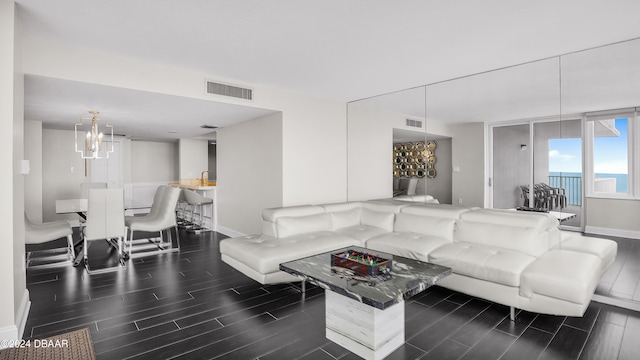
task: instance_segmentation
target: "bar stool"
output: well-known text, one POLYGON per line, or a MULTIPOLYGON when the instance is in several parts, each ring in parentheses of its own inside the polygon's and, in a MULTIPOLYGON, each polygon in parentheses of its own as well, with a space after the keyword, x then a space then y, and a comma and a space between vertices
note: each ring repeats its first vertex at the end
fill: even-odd
POLYGON ((190 209, 189 205, 186 200, 184 192, 186 191, 181 189, 177 204, 176 210, 176 214, 177 224, 179 228, 187 228, 191 227, 191 223, 189 219, 190 217, 190 209))
MULTIPOLYGON (((190 227, 187 229, 189 232, 200 233, 206 231, 210 231, 210 229, 204 226, 203 206, 208 205, 212 206, 213 200, 210 198, 205 197, 198 193, 192 190, 185 189, 183 190, 186 202, 191 208, 191 222, 196 226, 190 227), (199 215, 198 218, 195 218, 196 211, 199 215)), ((213 206, 211 209, 213 214, 213 206)))

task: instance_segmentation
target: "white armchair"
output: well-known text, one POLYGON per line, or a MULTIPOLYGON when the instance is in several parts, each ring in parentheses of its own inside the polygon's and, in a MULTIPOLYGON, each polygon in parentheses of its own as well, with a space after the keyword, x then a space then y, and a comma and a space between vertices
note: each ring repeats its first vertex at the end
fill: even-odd
POLYGON ((129 216, 125 217, 125 223, 128 229, 128 233, 125 239, 125 246, 126 256, 131 258, 166 252, 175 251, 179 251, 179 236, 176 219, 176 208, 178 200, 182 190, 178 188, 166 186, 160 186, 157 190, 149 213, 142 216, 129 216), (134 239, 134 232, 159 232, 159 238, 149 239, 134 239), (175 245, 172 236, 172 229, 175 229, 175 245), (166 238, 164 235, 165 231, 167 234, 166 238))
POLYGON ((39 223, 32 222, 25 212, 24 216, 25 222, 25 245, 41 244, 54 241, 63 238, 67 239, 66 251, 62 256, 56 255, 43 257, 36 262, 32 257, 33 252, 27 252, 26 257, 27 267, 29 268, 57 266, 62 264, 71 263, 75 257, 74 245, 72 236, 73 230, 69 223, 63 220, 51 222, 39 223), (64 261, 55 261, 60 259, 64 261))

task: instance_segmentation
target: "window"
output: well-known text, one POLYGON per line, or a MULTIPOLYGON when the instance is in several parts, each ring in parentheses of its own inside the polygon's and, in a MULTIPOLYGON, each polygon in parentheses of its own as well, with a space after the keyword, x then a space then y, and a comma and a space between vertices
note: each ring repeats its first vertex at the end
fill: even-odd
POLYGON ((586 118, 585 137, 586 141, 585 145, 587 158, 586 167, 586 190, 588 196, 616 198, 634 198, 633 179, 633 131, 636 115, 634 111, 629 112, 622 112, 598 114, 588 114, 586 118))

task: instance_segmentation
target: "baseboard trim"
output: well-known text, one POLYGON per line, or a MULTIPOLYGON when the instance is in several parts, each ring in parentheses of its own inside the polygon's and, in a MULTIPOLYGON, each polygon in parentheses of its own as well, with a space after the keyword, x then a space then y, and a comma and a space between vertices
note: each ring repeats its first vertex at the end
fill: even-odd
MULTIPOLYGON (((22 339, 27 320, 30 307, 31 303, 29 299, 29 291, 25 289, 18 311, 15 317, 17 320, 17 324, 4 327, 0 328, 0 340, 15 340, 22 339)), ((0 345, 0 349, 6 348, 7 342, 2 342, 0 345)))
POLYGON ((640 303, 635 302, 627 300, 619 299, 605 296, 596 294, 594 294, 591 300, 600 303, 614 306, 634 311, 640 312, 640 303))
MULTIPOLYGON (((17 327, 14 325, 10 325, 12 326, 8 326, 1 328, 0 329, 0 340, 17 340, 21 338, 18 335, 17 327)), ((8 347, 9 342, 3 341, 1 342, 0 343, 0 350, 8 347)))
POLYGON ((246 234, 239 232, 235 230, 218 225, 216 230, 217 232, 225 235, 231 237, 237 237, 246 236, 246 234))
POLYGON ((601 227, 589 226, 585 226, 585 233, 589 234, 610 236, 621 237, 635 239, 640 239, 640 231, 629 230, 601 227))
POLYGON ((30 296, 28 289, 25 289, 23 295, 23 296, 16 318, 18 320, 17 327, 19 338, 23 338, 25 328, 31 305, 30 296))

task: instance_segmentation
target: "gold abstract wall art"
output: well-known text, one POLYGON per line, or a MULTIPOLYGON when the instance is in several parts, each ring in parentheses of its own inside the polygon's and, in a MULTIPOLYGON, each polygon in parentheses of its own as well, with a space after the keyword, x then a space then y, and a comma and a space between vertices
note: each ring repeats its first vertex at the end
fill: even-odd
POLYGON ((435 168, 436 158, 435 154, 436 142, 432 140, 425 142, 420 142, 410 143, 412 142, 394 144, 393 151, 393 175, 397 178, 409 178, 413 177, 420 178, 435 178, 437 173, 435 168))

